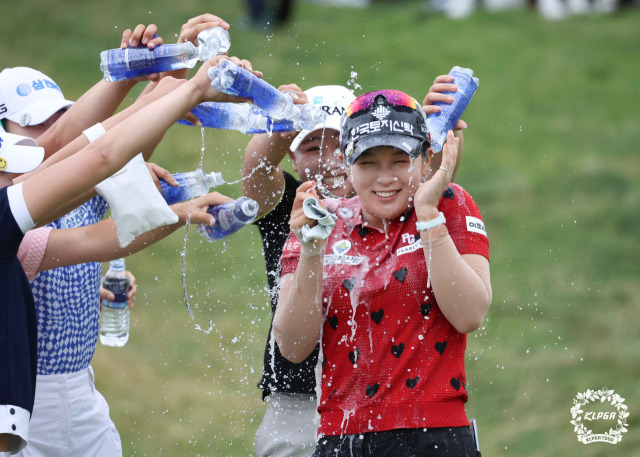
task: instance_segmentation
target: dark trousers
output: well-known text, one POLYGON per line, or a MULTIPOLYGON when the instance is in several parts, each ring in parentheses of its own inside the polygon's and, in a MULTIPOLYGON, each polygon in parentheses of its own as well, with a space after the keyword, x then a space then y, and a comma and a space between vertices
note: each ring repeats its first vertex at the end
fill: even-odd
POLYGON ((324 436, 318 440, 318 444, 313 457, 479 457, 480 453, 476 449, 475 440, 470 427, 443 427, 445 428, 411 429, 404 429, 349 435, 324 436))

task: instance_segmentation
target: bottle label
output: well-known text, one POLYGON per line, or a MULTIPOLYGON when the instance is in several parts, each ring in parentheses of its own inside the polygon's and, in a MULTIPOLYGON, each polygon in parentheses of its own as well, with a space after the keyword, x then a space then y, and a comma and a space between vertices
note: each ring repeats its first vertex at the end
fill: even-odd
POLYGON ((121 277, 111 278, 107 276, 104 280, 103 287, 107 290, 111 291, 115 296, 114 301, 103 300, 103 306, 114 309, 124 309, 127 305, 127 295, 129 288, 129 277, 121 277))

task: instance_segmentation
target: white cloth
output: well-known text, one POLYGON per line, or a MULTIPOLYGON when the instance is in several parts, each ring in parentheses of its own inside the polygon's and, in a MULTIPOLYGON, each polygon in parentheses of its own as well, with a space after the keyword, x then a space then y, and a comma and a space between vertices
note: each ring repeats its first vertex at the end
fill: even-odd
POLYGON ((309 218, 317 221, 319 223, 313 227, 309 227, 306 223, 302 228, 302 242, 306 242, 312 240, 322 240, 328 238, 336 222, 337 216, 322 208, 316 198, 311 197, 304 200, 303 205, 304 214, 309 218))
POLYGON ((7 196, 12 213, 18 225, 23 233, 25 233, 36 225, 35 224, 29 212, 24 198, 22 185, 24 183, 18 183, 7 188, 7 196))
POLYGON ((22 457, 122 457, 122 448, 119 435, 109 416, 109 408, 104 398, 95 388, 93 378, 93 370, 90 368, 70 374, 37 375, 35 402, 29 430, 29 442, 26 448, 16 455, 22 457))
POLYGON ((161 226, 178 222, 178 217, 169 207, 155 186, 148 169, 141 154, 138 154, 119 171, 96 186, 98 193, 107 200, 111 209, 111 216, 116 225, 119 243, 121 247, 125 247, 131 243, 136 236, 161 226))
POLYGON ((317 425, 315 421, 317 404, 316 397, 308 394, 296 394, 276 393, 272 392, 269 397, 269 402, 262 422, 257 432, 254 444, 256 457, 310 457, 315 450, 317 425))

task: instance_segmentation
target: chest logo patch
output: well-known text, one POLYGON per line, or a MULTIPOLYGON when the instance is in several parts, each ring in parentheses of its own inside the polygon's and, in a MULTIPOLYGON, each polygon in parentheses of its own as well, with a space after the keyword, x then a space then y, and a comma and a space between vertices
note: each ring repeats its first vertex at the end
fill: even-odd
POLYGON ((351 242, 348 240, 341 240, 332 245, 332 250, 333 254, 340 255, 346 254, 351 248, 351 242))

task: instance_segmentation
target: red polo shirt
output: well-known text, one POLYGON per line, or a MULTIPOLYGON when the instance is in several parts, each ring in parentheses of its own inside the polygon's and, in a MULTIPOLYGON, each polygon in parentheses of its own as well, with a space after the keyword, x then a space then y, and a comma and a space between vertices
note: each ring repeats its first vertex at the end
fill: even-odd
MULTIPOLYGON (((325 205, 338 215, 337 223, 328 241, 324 262, 323 281, 323 297, 325 317, 322 332, 321 362, 320 435, 350 434, 408 428, 459 426, 469 425, 463 405, 468 399, 465 383, 464 358, 466 335, 457 332, 441 312, 428 281, 427 265, 416 225, 417 218, 413 208, 390 223, 386 234, 362 224, 360 201, 358 197, 347 200, 324 200, 325 205)), ((438 209, 444 213, 448 230, 460 254, 479 254, 489 258, 488 241, 479 210, 470 195, 460 186, 451 184, 440 200, 438 209)), ((281 257, 282 275, 295 272, 300 254, 300 245, 292 233, 281 257)))

